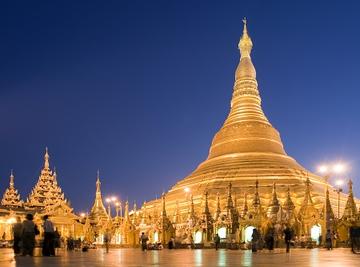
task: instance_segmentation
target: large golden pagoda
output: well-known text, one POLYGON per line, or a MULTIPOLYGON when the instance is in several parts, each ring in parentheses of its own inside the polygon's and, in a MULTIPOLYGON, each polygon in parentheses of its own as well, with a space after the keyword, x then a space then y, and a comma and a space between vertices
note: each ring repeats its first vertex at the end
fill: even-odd
POLYGON ((208 158, 197 167, 191 174, 171 188, 166 196, 169 201, 184 198, 184 189, 189 188, 194 197, 200 196, 206 191, 224 191, 230 181, 234 187, 239 189, 254 185, 255 180, 259 181, 259 192, 271 193, 272 183, 276 182, 278 190, 285 192, 288 185, 298 187, 293 189, 302 197, 305 189, 304 181, 309 178, 315 191, 324 199, 324 179, 308 171, 286 153, 278 131, 273 127, 265 115, 262 109, 255 68, 251 59, 251 53, 253 44, 247 30, 246 20, 244 22, 243 34, 238 45, 241 56, 235 74, 235 80, 229 115, 220 129, 214 136, 209 152, 208 158))
MULTIPOLYGON (((176 229, 176 239, 180 242, 188 242, 191 235, 205 243, 211 240, 211 234, 215 232, 220 233, 224 236, 229 236, 238 242, 245 242, 251 227, 258 227, 261 231, 266 232, 268 228, 276 226, 278 230, 289 224, 295 229, 296 234, 310 236, 310 231, 325 234, 325 229, 335 229, 335 219, 332 207, 339 207, 342 212, 348 204, 354 211, 351 216, 355 222, 358 214, 355 200, 346 203, 346 196, 342 194, 337 195, 324 178, 310 172, 303 167, 293 158, 286 153, 278 131, 274 128, 265 115, 262 109, 255 68, 252 62, 251 55, 253 44, 248 32, 245 19, 243 33, 238 45, 240 52, 240 61, 235 72, 235 79, 229 114, 221 128, 215 135, 212 141, 207 159, 203 162, 189 175, 174 185, 163 197, 164 209, 166 208, 168 216, 176 218, 173 222, 176 229), (220 231, 227 231, 226 235, 220 231)), ((156 211, 160 205, 160 200, 154 200, 146 203, 142 209, 155 215, 150 219, 155 220, 156 211)), ((149 218, 147 227, 150 236, 155 236, 156 229, 150 228, 151 221, 149 218)), ((340 218, 336 218, 338 224, 340 218)))

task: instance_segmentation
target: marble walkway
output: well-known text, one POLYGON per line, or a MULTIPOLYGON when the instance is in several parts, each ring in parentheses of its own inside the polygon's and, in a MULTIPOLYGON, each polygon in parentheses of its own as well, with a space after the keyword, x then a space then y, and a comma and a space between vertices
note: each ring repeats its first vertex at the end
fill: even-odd
MULTIPOLYGON (((58 251, 58 256, 54 257, 28 256, 24 257, 20 256, 15 257, 11 249, 0 249, 0 267, 16 267, 20 266, 29 267, 35 266, 54 267, 98 267, 103 266, 107 267, 120 266, 138 267, 139 266, 167 266, 171 267, 200 266, 208 267, 217 266, 273 266, 279 267, 294 266, 305 267, 309 266, 320 267, 360 267, 360 255, 352 254, 349 249, 336 249, 332 251, 328 251, 323 249, 293 249, 290 254, 286 254, 284 250, 277 250, 272 253, 264 251, 253 254, 249 251, 233 250, 222 250, 216 251, 211 249, 197 250, 184 249, 174 250, 151 251, 143 252, 139 249, 111 249, 108 254, 102 249, 91 250, 85 253, 77 251, 70 252, 62 250, 58 251)), ((38 250, 35 254, 39 254, 38 250)))

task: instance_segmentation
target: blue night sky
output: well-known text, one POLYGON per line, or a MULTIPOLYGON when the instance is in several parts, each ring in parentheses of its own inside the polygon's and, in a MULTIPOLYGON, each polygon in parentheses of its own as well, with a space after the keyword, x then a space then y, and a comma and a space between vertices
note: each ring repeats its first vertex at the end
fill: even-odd
POLYGON ((2 1, 0 5, 0 190, 2 194, 8 184, 9 170, 14 168, 16 185, 24 200, 36 182, 42 165, 45 146, 49 147, 52 166, 56 165, 59 184, 77 211, 86 211, 92 205, 95 193, 96 170, 100 169, 103 195, 115 194, 122 198, 140 202, 152 199, 187 175, 206 157, 213 136, 222 124, 229 110, 235 69, 239 60, 237 45, 242 32, 242 17, 247 16, 249 32, 254 44, 252 56, 257 71, 264 111, 272 123, 280 132, 287 152, 306 168, 314 171, 319 163, 342 160, 351 166, 346 176, 354 180, 356 195, 360 197, 360 137, 359 73, 360 65, 360 4, 343 1, 229 1, 130 1, 2 1))

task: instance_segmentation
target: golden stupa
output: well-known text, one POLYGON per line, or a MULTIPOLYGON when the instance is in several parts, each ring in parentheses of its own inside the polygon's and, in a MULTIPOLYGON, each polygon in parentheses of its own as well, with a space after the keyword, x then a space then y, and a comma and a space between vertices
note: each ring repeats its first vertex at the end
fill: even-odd
POLYGON ((211 192, 225 191, 230 181, 236 193, 236 187, 240 193, 242 188, 246 191, 248 186, 255 186, 255 180, 259 180, 259 191, 271 193, 272 183, 276 182, 278 190, 285 192, 289 184, 302 198, 305 191, 305 180, 309 178, 315 191, 323 198, 325 182, 323 178, 316 175, 307 170, 286 153, 278 131, 273 127, 263 112, 261 105, 261 99, 256 78, 256 71, 251 59, 251 53, 253 44, 247 30, 246 20, 244 20, 243 34, 238 45, 241 56, 235 74, 235 81, 229 114, 220 130, 214 136, 209 152, 208 158, 203 162, 188 176, 173 186, 166 195, 168 204, 175 199, 179 201, 184 198, 184 190, 191 192, 195 199, 206 191, 211 192))

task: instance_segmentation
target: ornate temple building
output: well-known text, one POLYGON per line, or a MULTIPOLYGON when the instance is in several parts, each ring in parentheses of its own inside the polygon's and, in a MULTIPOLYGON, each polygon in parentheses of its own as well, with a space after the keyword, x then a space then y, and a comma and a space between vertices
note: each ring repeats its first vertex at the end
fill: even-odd
MULTIPOLYGON (((177 244, 194 244, 208 245, 216 232, 220 236, 222 241, 229 243, 245 243, 251 240, 252 229, 258 228, 263 235, 270 229, 275 229, 276 236, 280 239, 285 226, 289 225, 298 237, 303 236, 317 243, 320 235, 324 236, 327 229, 338 232, 340 238, 338 243, 345 242, 348 238, 349 227, 360 223, 358 206, 359 202, 354 200, 351 180, 348 195, 335 191, 325 178, 312 173, 304 168, 293 158, 286 153, 278 131, 271 124, 262 109, 255 68, 251 60, 253 44, 244 21, 243 33, 238 46, 240 50, 240 61, 235 72, 235 79, 229 114, 221 128, 214 136, 207 159, 203 162, 189 175, 177 183, 159 199, 142 204, 141 210, 134 210, 122 217, 117 216, 113 218, 108 214, 107 228, 121 236, 119 244, 132 244, 132 236, 138 236, 142 232, 146 233, 152 242, 166 243, 173 237, 177 244), (341 216, 335 216, 332 209, 336 209, 341 216)), ((89 218, 98 213, 105 218, 105 209, 98 199, 100 195, 100 189, 97 190, 95 203, 89 218)), ((97 229, 101 229, 98 224, 97 229)))
MULTIPOLYGON (((83 235, 83 226, 80 222, 80 218, 73 211, 69 203, 65 198, 59 185, 58 186, 56 170, 50 170, 49 156, 47 148, 46 149, 44 159, 44 164, 37 182, 25 202, 22 201, 19 194, 14 185, 14 175, 11 171, 9 187, 6 189, 1 201, 0 212, 0 236, 7 240, 11 239, 11 224, 15 222, 17 217, 24 219, 27 213, 32 213, 34 216, 34 222, 41 226, 42 223, 42 218, 45 214, 49 215, 60 235, 64 237, 79 237, 83 235)), ((40 226, 38 230, 43 231, 40 226)))

